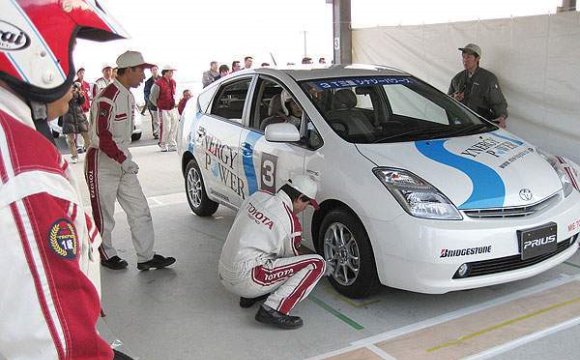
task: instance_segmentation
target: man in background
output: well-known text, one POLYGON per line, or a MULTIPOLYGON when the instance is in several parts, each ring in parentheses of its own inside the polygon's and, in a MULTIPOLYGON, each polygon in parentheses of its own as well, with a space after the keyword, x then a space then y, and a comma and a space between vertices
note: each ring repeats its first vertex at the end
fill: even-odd
POLYGON ((113 74, 113 68, 112 66, 108 64, 104 64, 101 71, 102 73, 102 77, 101 77, 95 81, 95 84, 93 88, 93 99, 106 87, 111 83, 112 83, 114 79, 113 74))
POLYGON ((158 109, 158 114, 160 121, 160 140, 159 145, 162 152, 167 152, 176 151, 177 147, 176 137, 177 135, 177 128, 179 119, 176 110, 175 102, 176 84, 173 75, 176 69, 166 64, 161 73, 162 77, 156 81, 151 90, 150 100, 158 109))
POLYGON ((159 73, 158 66, 154 65, 150 68, 151 73, 151 77, 146 80, 144 87, 144 95, 145 105, 141 112, 141 115, 144 115, 145 109, 149 110, 151 116, 152 132, 154 138, 157 139, 159 138, 159 130, 160 122, 157 107, 150 101, 151 89, 154 84, 160 77, 159 73))
POLYGON ((481 49, 478 45, 470 43, 464 47, 459 49, 462 53, 462 62, 465 69, 454 76, 449 87, 448 94, 468 107, 486 119, 495 123, 502 128, 506 128, 507 110, 507 103, 499 85, 497 78, 493 73, 479 66, 480 60, 482 53, 481 49))

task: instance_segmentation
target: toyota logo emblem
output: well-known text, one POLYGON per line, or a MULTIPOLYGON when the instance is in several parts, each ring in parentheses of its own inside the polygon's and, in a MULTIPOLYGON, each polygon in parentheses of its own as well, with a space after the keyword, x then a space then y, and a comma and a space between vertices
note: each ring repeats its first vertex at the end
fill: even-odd
POLYGON ((529 201, 532 199, 533 195, 530 189, 524 188, 525 189, 521 189, 519 193, 520 198, 525 201, 529 201))

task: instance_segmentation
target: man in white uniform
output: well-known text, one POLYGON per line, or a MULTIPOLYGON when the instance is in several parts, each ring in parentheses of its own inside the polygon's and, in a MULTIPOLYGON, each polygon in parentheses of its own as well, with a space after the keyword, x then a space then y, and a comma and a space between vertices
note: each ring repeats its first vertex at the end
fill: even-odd
POLYGON ((326 267, 324 259, 317 254, 299 255, 302 227, 296 215, 300 213, 310 204, 318 208, 316 201, 317 183, 308 176, 298 175, 289 180, 275 195, 264 192, 257 192, 244 201, 236 217, 223 247, 219 263, 219 274, 222 284, 230 291, 240 296, 240 306, 249 307, 267 296, 267 300, 260 308, 255 317, 257 321, 285 329, 293 329, 302 326, 303 322, 300 317, 287 315, 297 304, 306 297, 325 273, 326 267))
POLYGON ((174 257, 165 257, 154 253, 154 232, 150 210, 137 177, 138 165, 132 160, 132 156, 128 148, 131 142, 135 101, 130 89, 138 87, 144 79, 144 69, 153 66, 144 61, 141 53, 134 51, 127 51, 117 58, 118 73, 117 78, 100 93, 94 101, 91 110, 91 143, 85 162, 85 175, 89 190, 94 218, 104 240, 101 246, 101 264, 111 269, 118 270, 128 267, 128 263, 117 255, 116 249, 113 247, 111 234, 115 224, 114 217, 115 200, 117 200, 126 213, 131 231, 133 244, 137 254, 138 270, 148 270, 152 268, 163 268, 175 263, 174 257))

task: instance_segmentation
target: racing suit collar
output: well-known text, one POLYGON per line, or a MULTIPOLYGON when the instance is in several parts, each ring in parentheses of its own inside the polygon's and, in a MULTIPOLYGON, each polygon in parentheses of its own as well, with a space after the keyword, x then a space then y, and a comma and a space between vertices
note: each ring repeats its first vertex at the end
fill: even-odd
POLYGON ((30 127, 35 129, 34 123, 33 123, 31 115, 31 111, 24 101, 11 92, 7 89, 0 86, 0 97, 3 100, 1 104, 5 111, 9 113, 13 117, 18 120, 30 127))
POLYGON ((290 198, 286 193, 282 191, 278 191, 275 195, 276 196, 288 207, 293 211, 293 206, 292 202, 290 198))

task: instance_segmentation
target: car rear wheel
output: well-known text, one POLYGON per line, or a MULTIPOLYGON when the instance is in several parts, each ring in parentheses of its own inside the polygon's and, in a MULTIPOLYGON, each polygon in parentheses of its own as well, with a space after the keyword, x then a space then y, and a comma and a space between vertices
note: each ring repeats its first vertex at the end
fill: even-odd
POLYGON ((358 218, 345 209, 334 209, 326 215, 321 225, 319 236, 321 243, 319 250, 324 258, 333 266, 334 270, 329 280, 338 292, 350 298, 361 298, 369 296, 379 288, 379 282, 372 248, 364 227, 358 218))
POLYGON ((219 205, 218 203, 213 201, 208 198, 202 176, 198 165, 195 160, 190 160, 186 167, 185 176, 185 188, 189 205, 193 212, 199 216, 211 216, 216 212, 219 205))

